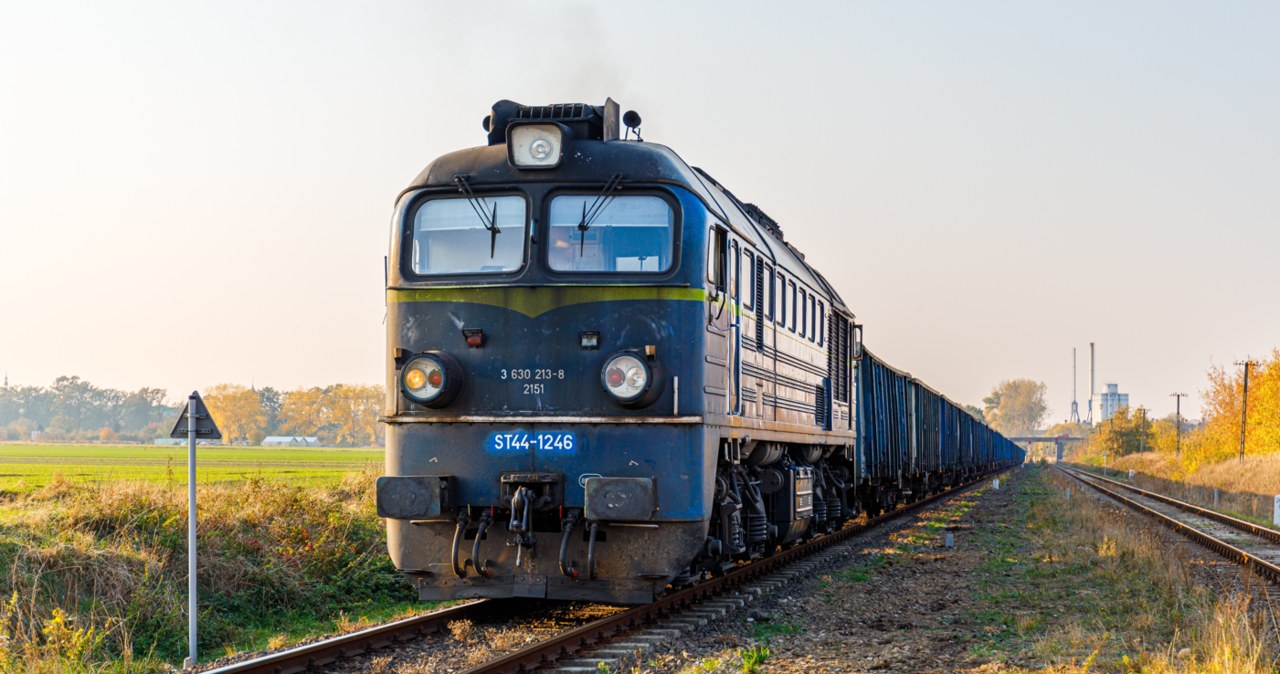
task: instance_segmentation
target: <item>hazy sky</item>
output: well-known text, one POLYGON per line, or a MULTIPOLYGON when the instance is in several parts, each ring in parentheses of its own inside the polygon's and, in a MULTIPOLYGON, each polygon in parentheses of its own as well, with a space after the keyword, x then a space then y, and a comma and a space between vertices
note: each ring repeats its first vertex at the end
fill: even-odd
POLYGON ((1175 389, 1193 394, 1183 409, 1195 417, 1207 367, 1280 347, 1280 5, 1273 2, 1048 2, 602 3, 45 2, 0 0, 0 367, 15 384, 47 385, 59 374, 77 374, 107 388, 165 387, 173 398, 223 381, 277 387, 381 382, 384 358, 382 270, 393 198, 432 157, 485 142, 480 123, 493 101, 601 103, 607 95, 643 114, 645 139, 665 144, 771 214, 865 322, 868 346, 958 401, 975 403, 1000 379, 1028 376, 1048 383, 1053 420, 1066 418, 1071 397, 1071 347, 1080 346, 1080 409, 1088 388, 1088 341, 1098 342, 1098 381, 1117 381, 1135 404, 1170 413, 1175 389))

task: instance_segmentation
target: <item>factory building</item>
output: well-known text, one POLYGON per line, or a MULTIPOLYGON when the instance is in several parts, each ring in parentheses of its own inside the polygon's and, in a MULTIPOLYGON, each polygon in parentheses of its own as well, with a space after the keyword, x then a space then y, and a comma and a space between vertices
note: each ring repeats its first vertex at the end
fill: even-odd
POLYGON ((1093 422, 1098 423, 1105 422, 1110 418, 1121 408, 1129 408, 1129 395, 1118 391, 1118 383, 1105 383, 1103 392, 1095 394, 1093 407, 1098 413, 1093 422))

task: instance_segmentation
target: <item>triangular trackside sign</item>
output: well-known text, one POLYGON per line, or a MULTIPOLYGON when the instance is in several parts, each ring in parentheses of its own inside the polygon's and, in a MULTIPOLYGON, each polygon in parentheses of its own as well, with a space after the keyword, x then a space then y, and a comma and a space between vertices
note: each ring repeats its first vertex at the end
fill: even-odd
POLYGON ((194 407, 194 417, 196 421, 196 437, 202 439, 222 440, 222 436, 198 391, 193 391, 187 404, 170 434, 171 439, 189 438, 189 417, 194 407))

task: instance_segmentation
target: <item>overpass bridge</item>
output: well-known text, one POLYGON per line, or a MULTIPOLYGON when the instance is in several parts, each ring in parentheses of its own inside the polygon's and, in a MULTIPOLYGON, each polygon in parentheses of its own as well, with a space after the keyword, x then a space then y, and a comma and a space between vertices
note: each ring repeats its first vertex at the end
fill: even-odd
POLYGON ((1042 443, 1051 443, 1055 445, 1055 454, 1056 460, 1062 460, 1066 444, 1074 442, 1083 442, 1087 439, 1082 436, 1073 436, 1064 434, 1056 436, 1033 435, 1019 436, 1004 436, 1009 440, 1014 442, 1027 444, 1042 443))

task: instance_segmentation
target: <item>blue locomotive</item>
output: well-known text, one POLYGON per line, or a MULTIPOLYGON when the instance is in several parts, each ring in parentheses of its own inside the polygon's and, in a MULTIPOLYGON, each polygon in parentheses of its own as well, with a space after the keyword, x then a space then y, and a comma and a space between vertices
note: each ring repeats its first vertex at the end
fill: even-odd
POLYGON ((643 603, 665 590, 836 528, 861 513, 873 513, 1023 460, 1023 451, 908 374, 892 369, 862 347, 861 326, 828 281, 789 244, 776 222, 662 145, 642 141, 635 112, 620 116, 617 104, 526 106, 503 100, 484 121, 488 145, 447 154, 431 163, 398 198, 392 223, 387 290, 386 474, 377 483, 378 516, 386 518, 389 552, 397 568, 417 585, 421 598, 532 597, 643 603))

